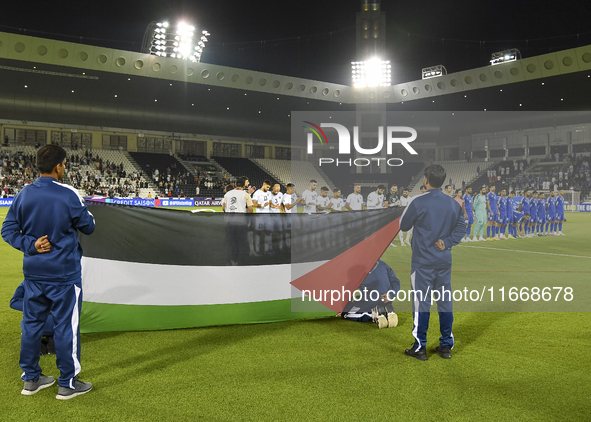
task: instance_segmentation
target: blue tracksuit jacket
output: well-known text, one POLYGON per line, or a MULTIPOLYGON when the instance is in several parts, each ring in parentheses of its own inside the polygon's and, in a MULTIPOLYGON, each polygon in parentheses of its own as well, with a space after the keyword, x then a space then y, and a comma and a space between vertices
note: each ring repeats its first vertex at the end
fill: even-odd
POLYGON ((81 265, 82 249, 79 243, 77 230, 89 235, 94 231, 95 223, 94 218, 75 189, 50 177, 39 177, 36 181, 19 192, 9 210, 1 229, 1 237, 13 247, 24 253, 23 272, 25 279, 33 282, 67 284, 81 281, 81 265), (51 247, 50 252, 39 254, 34 246, 37 239, 47 234, 51 247), (69 218, 62 218, 65 214, 69 218))
POLYGON ((400 225, 400 230, 407 231, 414 227, 412 242, 412 266, 426 268, 446 268, 451 267, 452 260, 451 253, 451 248, 459 243, 466 233, 466 228, 463 211, 460 206, 454 199, 437 189, 432 189, 414 198, 401 216, 400 225), (440 252, 434 245, 438 239, 444 240, 446 250, 440 252))

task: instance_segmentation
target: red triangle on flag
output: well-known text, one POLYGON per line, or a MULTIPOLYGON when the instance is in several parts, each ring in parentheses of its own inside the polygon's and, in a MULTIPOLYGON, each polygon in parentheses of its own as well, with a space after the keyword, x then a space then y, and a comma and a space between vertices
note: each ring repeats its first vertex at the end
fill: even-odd
POLYGON ((314 300, 337 312, 341 312, 350 299, 350 295, 359 287, 372 268, 388 247, 399 231, 399 217, 361 242, 319 267, 292 281, 292 285, 301 291, 310 291, 310 298, 321 300, 314 300), (340 292, 338 299, 336 292, 340 292))

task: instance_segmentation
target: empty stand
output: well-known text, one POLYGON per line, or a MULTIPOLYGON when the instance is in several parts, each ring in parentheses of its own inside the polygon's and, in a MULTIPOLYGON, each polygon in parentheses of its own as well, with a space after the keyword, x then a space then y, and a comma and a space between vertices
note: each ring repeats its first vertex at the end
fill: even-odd
POLYGON ((298 193, 302 193, 309 185, 310 180, 316 180, 318 184, 318 190, 323 186, 331 187, 335 185, 329 180, 326 180, 317 170, 312 164, 306 161, 265 159, 254 159, 254 161, 266 170, 280 181, 283 186, 289 183, 294 184, 298 193))
MULTIPOLYGON (((270 180, 272 185, 277 183, 281 184, 282 183, 270 174, 270 173, 254 162, 246 158, 224 157, 212 157, 213 160, 235 177, 247 176, 249 179, 250 186, 255 186, 257 189, 261 187, 264 180, 270 180)), ((283 185, 282 187, 283 191, 285 188, 283 185)))
MULTIPOLYGON (((454 189, 462 189, 462 182, 465 182, 464 186, 476 185, 482 176, 486 176, 486 170, 495 165, 495 162, 477 162, 455 161, 442 161, 433 163, 442 166, 446 172, 446 178, 442 187, 446 185, 451 184, 454 189), (476 172, 479 168, 480 173, 476 172)), ((419 179, 410 194, 412 196, 420 194, 420 187, 423 181, 419 179)))

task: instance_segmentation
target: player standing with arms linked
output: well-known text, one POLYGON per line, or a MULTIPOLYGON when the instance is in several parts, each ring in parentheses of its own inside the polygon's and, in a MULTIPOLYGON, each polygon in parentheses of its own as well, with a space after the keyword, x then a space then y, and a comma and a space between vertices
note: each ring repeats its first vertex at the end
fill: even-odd
POLYGON ((3 239, 13 247, 23 252, 24 293, 20 365, 23 370, 24 387, 21 394, 31 395, 54 384, 55 378, 42 375, 39 363, 39 353, 43 328, 50 311, 54 319, 54 337, 56 352, 56 364, 60 373, 57 399, 64 400, 86 393, 92 389, 92 384, 76 380, 80 370, 80 337, 79 320, 82 303, 81 267, 82 249, 79 244, 78 231, 88 235, 93 233, 95 226, 94 218, 75 189, 70 186, 61 183, 65 169, 66 151, 57 145, 46 145, 37 151, 37 166, 40 172, 40 177, 16 196, 3 223, 1 233, 3 239))
POLYGON ((430 165, 424 171, 424 184, 427 189, 426 193, 415 198, 405 210, 400 219, 400 230, 408 230, 414 226, 414 232, 412 244, 411 281, 412 290, 416 292, 413 301, 413 334, 415 341, 413 347, 404 351, 406 355, 422 360, 427 360, 426 347, 430 313, 431 293, 435 289, 441 292, 441 298, 437 303, 441 330, 440 344, 435 350, 442 358, 451 359, 450 352, 454 345, 454 338, 452 333, 453 317, 453 305, 449 294, 443 294, 442 289, 451 291, 451 248, 459 244, 466 232, 464 213, 459 204, 452 198, 439 190, 446 177, 446 171, 439 165, 430 165))
POLYGON ((487 240, 497 240, 496 236, 498 215, 498 207, 497 196, 495 192, 495 185, 490 185, 490 190, 486 197, 487 203, 488 222, 487 233, 487 240))
POLYGON ((474 214, 473 205, 472 188, 467 186, 464 196, 462 198, 464 202, 465 210, 467 214, 468 218, 467 228, 466 241, 471 242, 473 241, 470 237, 472 225, 474 224, 474 214))
POLYGON ((562 232, 562 225, 565 220, 564 215, 564 205, 565 201, 564 196, 564 190, 561 189, 559 192, 559 196, 556 199, 556 221, 558 224, 558 231, 555 235, 564 236, 562 232))
POLYGON ((550 225, 549 236, 555 236, 559 234, 557 234, 556 213, 556 202, 555 191, 550 191, 550 196, 547 201, 547 217, 546 230, 550 225))

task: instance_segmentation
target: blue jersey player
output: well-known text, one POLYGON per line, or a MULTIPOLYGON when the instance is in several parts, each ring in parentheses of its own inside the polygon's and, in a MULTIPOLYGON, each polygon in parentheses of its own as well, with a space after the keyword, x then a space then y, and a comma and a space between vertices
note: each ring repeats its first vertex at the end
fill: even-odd
POLYGON ((498 200, 499 217, 497 222, 499 225, 500 234, 497 234, 497 238, 505 239, 505 229, 508 222, 508 208, 509 203, 508 199, 506 195, 506 190, 502 188, 501 194, 498 200))
MULTIPOLYGON (((522 203, 521 211, 525 217, 525 215, 532 217, 531 216, 531 194, 528 190, 524 193, 524 197, 522 203)), ((529 226, 527 222, 524 222, 523 227, 523 229, 525 237, 529 237, 529 226)))
POLYGON ((540 193, 539 196, 538 218, 537 220, 539 228, 539 236, 544 236, 544 226, 546 222, 546 218, 547 200, 546 202, 544 193, 540 193))
POLYGON ((549 225, 549 229, 548 236, 556 236, 555 232, 557 231, 556 216, 556 199, 554 191, 550 191, 550 197, 548 198, 547 217, 546 229, 548 230, 549 225))
POLYGON ((532 196, 530 203, 530 218, 528 226, 530 231, 529 237, 534 237, 536 234, 536 229, 539 229, 538 223, 538 216, 539 202, 538 195, 537 191, 533 191, 532 196))
POLYGON ((564 236, 562 232, 562 226, 564 221, 565 223, 564 210, 565 201, 564 194, 564 190, 561 189, 557 198, 556 199, 556 221, 558 225, 558 230, 557 235, 564 236))
POLYGON ((23 252, 24 296, 20 359, 19 363, 24 372, 21 377, 24 381, 23 395, 31 395, 54 384, 56 379, 42 374, 39 364, 39 352, 45 323, 51 311, 54 321, 54 340, 56 352, 56 363, 60 373, 57 399, 65 400, 90 391, 93 385, 77 380, 80 369, 80 334, 79 321, 82 302, 81 267, 82 250, 78 238, 79 231, 87 235, 93 233, 95 226, 94 218, 75 189, 70 186, 61 183, 65 169, 66 151, 58 145, 46 145, 37 151, 37 166, 41 175, 35 182, 21 190, 10 207, 1 230, 2 238, 13 247, 23 252))
POLYGON ((474 222, 473 198, 472 195, 472 187, 466 188, 464 196, 462 198, 464 202, 465 210, 468 217, 467 231, 467 235, 466 240, 469 241, 473 241, 470 237, 471 229, 474 222))
POLYGON ((498 222, 497 224, 498 216, 498 198, 495 192, 495 185, 489 185, 489 192, 486 197, 487 203, 487 214, 488 218, 487 235, 487 240, 497 240, 496 235, 498 228, 498 222))

